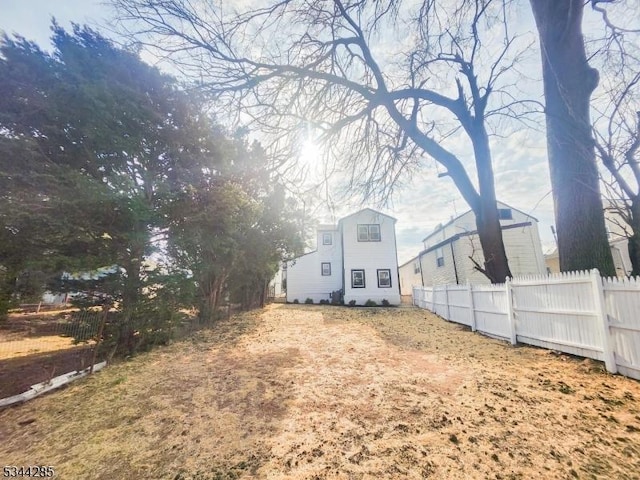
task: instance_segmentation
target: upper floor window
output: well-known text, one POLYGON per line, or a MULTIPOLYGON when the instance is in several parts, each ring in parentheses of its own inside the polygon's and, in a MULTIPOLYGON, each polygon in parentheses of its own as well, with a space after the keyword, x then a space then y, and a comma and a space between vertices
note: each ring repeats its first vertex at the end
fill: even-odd
POLYGON ((445 262, 444 261, 444 256, 443 249, 441 248, 437 248, 436 251, 436 261, 437 267, 441 267, 444 266, 445 262))
POLYGON ((377 242, 381 241, 380 226, 379 224, 357 224, 358 242, 377 242))
POLYGON ((322 244, 325 245, 332 245, 332 234, 330 233, 323 233, 322 236, 322 244))
POLYGON ((414 270, 414 274, 419 274, 420 272, 420 262, 418 261, 416 262, 414 262, 413 266, 414 270))
POLYGON ((498 211, 500 220, 513 220, 512 211, 510 208, 499 208, 498 211))

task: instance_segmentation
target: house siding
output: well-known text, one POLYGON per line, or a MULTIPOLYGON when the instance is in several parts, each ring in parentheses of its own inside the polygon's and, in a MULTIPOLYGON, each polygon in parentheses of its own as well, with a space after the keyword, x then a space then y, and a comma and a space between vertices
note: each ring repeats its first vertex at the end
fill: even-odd
POLYGON ((419 262, 419 257, 415 257, 399 267, 400 290, 401 296, 412 295, 412 286, 422 286, 422 277, 421 272, 415 273, 414 268, 414 263, 419 262))
POLYGON ((442 248, 444 263, 441 267, 437 265, 437 259, 436 250, 432 250, 421 255, 421 266, 423 274, 424 286, 429 286, 456 282, 456 273, 460 267, 458 259, 461 258, 458 251, 460 245, 456 242, 445 244, 442 248), (455 257, 455 265, 454 262, 454 255, 455 257))
MULTIPOLYGON (((462 284, 468 281, 476 284, 489 283, 488 279, 482 273, 475 269, 471 257, 481 265, 484 261, 478 234, 468 234, 475 230, 475 215, 471 212, 467 212, 427 237, 423 241, 426 252, 421 255, 421 264, 423 271, 424 285, 429 286, 456 282, 462 284), (452 241, 442 244, 445 264, 439 268, 436 263, 436 252, 433 248, 448 239, 452 241)), ((499 202, 499 208, 511 208, 512 219, 500 220, 506 252, 512 275, 546 274, 545 262, 540 242, 537 221, 532 217, 499 202)))
POLYGON ((344 300, 346 304, 355 299, 356 305, 362 305, 368 300, 372 300, 379 304, 385 299, 391 304, 396 305, 401 303, 398 276, 395 229, 395 219, 368 209, 366 209, 358 213, 347 217, 340 222, 340 226, 344 251, 344 300), (359 242, 357 235, 357 224, 380 224, 381 241, 359 242), (353 288, 351 281, 351 270, 365 270, 365 288, 353 288), (391 288, 379 288, 377 274, 380 269, 390 269, 391 283, 391 288))
POLYGON ((621 238, 621 239, 609 242, 613 258, 617 277, 623 277, 631 274, 632 266, 628 248, 629 243, 627 238, 621 238))
POLYGON ((331 293, 342 288, 342 248, 339 236, 339 232, 335 227, 331 229, 323 229, 317 231, 317 250, 288 262, 287 271, 287 291, 286 298, 288 303, 296 300, 300 303, 304 303, 307 298, 311 298, 315 304, 323 300, 330 300, 331 293), (324 262, 331 263, 331 276, 323 276, 321 267, 324 262), (323 245, 322 241, 323 233, 332 233, 332 245, 323 245))

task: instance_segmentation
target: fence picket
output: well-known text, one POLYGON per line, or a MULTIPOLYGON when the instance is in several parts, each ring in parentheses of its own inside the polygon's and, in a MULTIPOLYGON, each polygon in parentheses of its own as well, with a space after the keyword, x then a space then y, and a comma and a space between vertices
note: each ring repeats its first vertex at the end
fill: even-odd
POLYGON ((515 343, 520 342, 604 361, 607 371, 640 379, 640 277, 630 278, 601 278, 596 270, 588 271, 566 272, 544 276, 531 275, 510 279, 503 285, 442 285, 434 287, 416 287, 413 291, 419 307, 428 309, 451 321, 469 325, 473 331, 515 343))
POLYGON ((476 324, 476 320, 474 307, 473 294, 473 286, 468 280, 467 283, 468 297, 469 311, 470 325, 473 332, 475 332, 477 328, 476 324))
POLYGON ((505 288, 507 307, 507 314, 508 322, 510 330, 510 340, 512 345, 517 345, 517 335, 515 321, 515 315, 513 305, 513 301, 512 297, 513 293, 511 285, 511 279, 507 277, 505 284, 505 288))
POLYGON ((617 373, 615 354, 613 346, 612 337, 610 330, 608 317, 605 306, 603 287, 602 280, 597 269, 592 269, 591 274, 596 311, 602 330, 602 345, 606 370, 612 373, 617 373))

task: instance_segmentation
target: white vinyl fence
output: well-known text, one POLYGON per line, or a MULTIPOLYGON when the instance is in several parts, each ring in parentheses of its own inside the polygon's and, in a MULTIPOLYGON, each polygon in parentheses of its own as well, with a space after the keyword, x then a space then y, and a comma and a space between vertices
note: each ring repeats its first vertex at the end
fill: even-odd
POLYGON ((608 371, 640 379, 640 277, 629 279, 601 278, 597 269, 590 272, 574 272, 545 276, 510 278, 505 284, 483 285, 447 285, 413 288, 413 304, 427 309, 448 320, 469 326, 473 330, 515 344, 519 342, 604 361, 608 371))

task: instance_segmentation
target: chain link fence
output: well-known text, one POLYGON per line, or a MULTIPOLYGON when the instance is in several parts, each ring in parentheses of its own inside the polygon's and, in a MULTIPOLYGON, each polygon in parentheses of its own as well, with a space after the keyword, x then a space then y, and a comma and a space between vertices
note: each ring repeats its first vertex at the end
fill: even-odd
POLYGON ((48 381, 57 376, 74 371, 84 370, 97 361, 102 360, 103 355, 98 356, 97 333, 106 316, 101 309, 83 310, 64 308, 64 305, 46 308, 29 306, 11 313, 6 320, 0 322, 0 399, 28 391, 33 385, 48 381))
MULTIPOLYGON (((123 351, 144 351, 193 334, 198 330, 213 326, 200 323, 195 312, 175 312, 167 319, 159 319, 158 312, 142 312, 137 320, 124 318, 122 312, 107 307, 73 308, 65 304, 51 305, 35 304, 25 305, 10 313, 7 319, 0 321, 0 400, 24 393, 36 385, 49 382, 61 375, 85 370, 100 362, 122 354, 123 351), (132 325, 124 336, 125 325, 132 325)), ((239 305, 220 306, 220 318, 228 317, 241 309, 239 305)))

